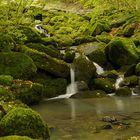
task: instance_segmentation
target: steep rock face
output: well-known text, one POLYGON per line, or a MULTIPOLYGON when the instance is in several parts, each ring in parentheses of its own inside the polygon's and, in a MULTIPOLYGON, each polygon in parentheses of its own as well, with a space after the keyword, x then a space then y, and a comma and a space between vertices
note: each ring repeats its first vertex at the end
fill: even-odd
POLYGON ((0 75, 10 75, 14 77, 15 78, 24 78, 24 79, 28 78, 33 75, 36 71, 37 69, 32 59, 26 55, 22 53, 16 52, 9 52, 11 53, 4 52, 2 53, 1 51, 0 56, 0 75))
POLYGON ((97 73, 96 72, 96 68, 93 63, 93 62, 89 60, 86 56, 82 55, 80 56, 74 60, 75 72, 77 82, 78 81, 84 81, 88 83, 89 83, 89 81, 93 78, 91 77, 96 77, 97 73))
POLYGON ((50 56, 45 53, 37 51, 38 50, 31 49, 25 46, 22 46, 20 50, 20 51, 24 53, 33 59, 34 62, 37 67, 38 68, 39 68, 48 72, 56 76, 61 77, 65 77, 65 78, 69 76, 69 66, 63 61, 59 59, 54 58, 50 56))
POLYGON ((135 45, 132 40, 126 38, 122 38, 116 37, 118 38, 115 38, 109 42, 107 46, 105 52, 106 50, 106 54, 109 61, 115 66, 120 66, 134 64, 138 62, 140 54, 137 50, 136 46, 135 45))

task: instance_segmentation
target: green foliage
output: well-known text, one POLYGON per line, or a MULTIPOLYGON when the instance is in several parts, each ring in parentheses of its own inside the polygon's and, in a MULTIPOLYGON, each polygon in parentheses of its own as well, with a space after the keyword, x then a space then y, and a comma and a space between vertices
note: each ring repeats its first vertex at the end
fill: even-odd
POLYGON ((0 122, 0 135, 2 136, 11 135, 15 135, 28 136, 32 138, 44 138, 42 139, 47 140, 49 137, 49 132, 47 127, 42 120, 39 114, 31 109, 27 108, 17 108, 13 109, 4 116, 0 122))
POLYGON ((36 140, 29 137, 25 136, 20 136, 12 135, 14 136, 10 136, 0 137, 0 140, 36 140))
POLYGON ((9 75, 0 75, 0 83, 1 85, 5 85, 10 86, 11 85, 13 81, 13 77, 9 75))

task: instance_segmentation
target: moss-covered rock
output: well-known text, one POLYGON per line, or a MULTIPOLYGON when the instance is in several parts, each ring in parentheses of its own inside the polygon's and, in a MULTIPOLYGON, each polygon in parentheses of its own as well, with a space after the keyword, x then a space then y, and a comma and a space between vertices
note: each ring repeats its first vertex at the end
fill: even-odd
POLYGON ((24 79, 28 78, 34 74, 35 74, 35 73, 37 69, 34 63, 31 58, 26 55, 22 53, 16 52, 11 52, 9 53, 5 52, 1 52, 0 55, 0 75, 10 75, 14 77, 15 78, 24 78, 24 79))
POLYGON ((104 31, 110 31, 111 30, 109 24, 104 22, 100 22, 98 21, 94 23, 95 24, 88 27, 90 28, 89 31, 90 35, 95 36, 100 34, 104 31))
POLYGON ((133 42, 134 42, 136 46, 140 45, 140 32, 138 32, 134 33, 134 34, 131 38, 133 42))
POLYGON ((91 52, 90 50, 90 53, 87 54, 87 56, 90 60, 95 62, 102 66, 106 65, 107 64, 107 60, 105 52, 106 44, 104 43, 100 43, 96 44, 95 50, 94 48, 91 52))
POLYGON ((41 138, 45 140, 49 139, 49 131, 47 127, 42 120, 39 114, 31 109, 27 108, 15 108, 10 111, 4 116, 0 122, 0 134, 1 136, 14 135, 28 136, 32 138, 41 138))
POLYGON ((68 77, 69 75, 69 66, 63 61, 59 59, 54 58, 46 54, 47 53, 40 52, 36 50, 31 49, 25 46, 22 46, 20 49, 20 51, 24 53, 32 58, 34 62, 37 67, 38 68, 39 68, 48 72, 56 76, 61 77, 68 77))
POLYGON ((135 70, 136 75, 140 76, 140 62, 136 65, 135 70))
POLYGON ((86 56, 82 55, 79 56, 79 57, 74 60, 75 74, 76 80, 79 81, 84 81, 88 83, 89 83, 90 80, 97 75, 96 71, 96 67, 94 66, 93 62, 89 60, 86 56))
POLYGON ((117 96, 131 96, 132 94, 132 93, 129 87, 126 86, 118 88, 115 92, 117 96))
POLYGON ((0 86, 0 101, 10 101, 15 99, 15 97, 13 93, 10 89, 9 87, 0 86))
POLYGON ((14 136, 10 136, 0 137, 0 140, 35 140, 37 139, 33 139, 29 137, 25 136, 20 136, 12 135, 14 136))
POLYGON ((14 49, 15 45, 15 43, 11 36, 3 33, 0 33, 0 52, 9 52, 14 49))
POLYGON ((32 83, 31 81, 15 80, 14 80, 12 85, 11 88, 11 90, 16 94, 14 94, 16 98, 17 99, 21 100, 23 103, 28 104, 34 104, 40 102, 43 96, 43 85, 36 83, 32 83))
POLYGON ((13 79, 13 77, 9 75, 0 75, 0 83, 1 85, 5 85, 9 86, 12 85, 13 79))
POLYGON ((100 77, 107 78, 117 79, 119 74, 116 70, 112 70, 110 71, 106 71, 102 74, 98 76, 100 77))
POLYGON ((91 85, 91 89, 92 88, 105 91, 107 93, 111 93, 115 91, 115 80, 111 78, 97 78, 93 79, 90 85, 91 85))
POLYGON ((98 41, 106 43, 106 44, 110 42, 112 38, 109 34, 105 33, 100 34, 102 35, 96 35, 96 40, 98 40, 98 41))
POLYGON ((124 76, 127 77, 135 74, 135 72, 136 64, 131 64, 133 65, 128 65, 124 70, 124 76))
POLYGON ((66 53, 65 53, 63 58, 65 62, 66 61, 68 63, 72 63, 75 57, 75 52, 73 51, 66 51, 66 53))
POLYGON ((131 76, 123 78, 125 79, 119 84, 122 86, 131 86, 138 85, 138 76, 134 75, 131 76))
POLYGON ((57 58, 61 58, 60 52, 53 46, 52 45, 48 45, 46 46, 40 43, 29 43, 27 44, 26 44, 29 48, 34 49, 38 51, 43 52, 53 57, 57 58))
POLYGON ((107 96, 106 92, 105 92, 101 90, 96 90, 92 91, 88 90, 86 91, 82 91, 75 94, 70 97, 73 98, 97 98, 106 97, 107 96))
POLYGON ((32 78, 33 81, 39 83, 43 85, 43 90, 42 88, 43 96, 44 96, 49 98, 57 96, 63 94, 65 94, 67 85, 67 80, 63 78, 57 78, 50 75, 49 75, 43 71, 40 70, 40 72, 39 70, 35 77, 32 78))
POLYGON ((115 38, 109 42, 106 48, 106 54, 108 58, 108 59, 113 65, 118 66, 128 65, 137 63, 139 59, 139 52, 137 50, 135 45, 131 39, 123 38, 115 38))

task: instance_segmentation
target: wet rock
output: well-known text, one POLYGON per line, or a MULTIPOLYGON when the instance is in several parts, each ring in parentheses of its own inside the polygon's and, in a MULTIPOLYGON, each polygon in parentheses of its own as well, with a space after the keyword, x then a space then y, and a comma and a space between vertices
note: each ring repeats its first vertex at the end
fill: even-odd
POLYGON ((140 53, 138 52, 136 47, 132 40, 125 38, 117 38, 119 37, 112 39, 108 44, 106 48, 106 54, 109 61, 115 66, 121 66, 126 65, 135 64, 137 63, 139 59, 139 55, 140 53))
POLYGON ((112 129, 112 125, 110 124, 106 124, 102 126, 102 129, 112 129))
POLYGON ((116 116, 105 116, 102 118, 102 121, 107 122, 113 123, 118 121, 117 120, 115 117, 116 116))
POLYGON ((82 91, 89 90, 89 88, 86 82, 84 81, 76 81, 76 86, 77 84, 78 91, 82 91))
POLYGON ((96 71, 96 67, 94 66, 93 62, 89 60, 86 56, 82 55, 80 56, 74 60, 75 72, 76 80, 79 81, 86 81, 84 82, 89 83, 90 80, 97 75, 96 71))
POLYGON ((102 90, 108 93, 111 93, 115 91, 115 80, 111 78, 96 78, 92 80, 90 84, 91 86, 91 88, 96 89, 102 90))
POLYGON ((63 58, 65 62, 66 61, 68 63, 72 63, 75 57, 75 52, 73 51, 66 51, 66 53, 65 53, 63 58))
POLYGON ((125 86, 123 87, 121 87, 117 89, 115 93, 116 93, 117 96, 131 96, 132 94, 132 92, 129 87, 125 86))

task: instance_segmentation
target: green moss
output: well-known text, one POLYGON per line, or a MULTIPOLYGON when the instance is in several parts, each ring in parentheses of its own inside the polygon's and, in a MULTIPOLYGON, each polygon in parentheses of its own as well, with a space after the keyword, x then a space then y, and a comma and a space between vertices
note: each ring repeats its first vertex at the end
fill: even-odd
POLYGON ((115 91, 117 92, 115 92, 117 96, 131 96, 132 94, 131 90, 129 90, 131 89, 126 86, 122 87, 120 87, 120 88, 115 91))
POLYGON ((97 79, 93 79, 91 84, 92 88, 102 90, 106 92, 107 93, 111 93, 115 91, 115 87, 114 83, 115 85, 115 80, 110 78, 95 78, 97 79))
POLYGON ((49 75, 46 75, 48 74, 43 72, 43 71, 38 71, 37 75, 32 79, 33 81, 39 83, 43 85, 43 90, 42 88, 43 92, 43 96, 50 98, 53 97, 63 94, 65 94, 67 85, 67 80, 62 78, 56 78, 49 75))
POLYGON ((86 56, 82 55, 79 56, 79 57, 74 60, 74 64, 75 72, 76 80, 79 81, 84 81, 88 83, 89 83, 90 80, 97 75, 96 71, 96 67, 94 66, 93 62, 89 60, 86 56))
POLYGON ((13 81, 13 77, 9 75, 0 75, 0 83, 1 85, 5 85, 10 86, 11 85, 13 81))
POLYGON ((108 43, 111 41, 112 37, 110 36, 106 33, 99 35, 96 36, 96 39, 101 42, 108 43))
POLYGON ((9 87, 0 86, 0 101, 10 101, 15 99, 14 95, 9 88, 9 87))
POLYGON ((113 65, 117 66, 128 65, 137 63, 137 62, 139 59, 139 52, 137 50, 135 45, 131 39, 123 38, 115 38, 109 42, 106 48, 106 54, 108 58, 108 59, 113 65))
POLYGON ((15 94, 16 99, 18 99, 22 101, 23 103, 28 104, 35 104, 41 101, 43 94, 43 86, 41 84, 35 83, 30 82, 32 81, 15 80, 14 81, 14 82, 11 87, 11 89, 15 94))
POLYGON ((75 52, 73 51, 66 51, 66 53, 65 53, 63 58, 65 62, 66 61, 68 63, 72 63, 75 57, 75 52))
POLYGON ((14 136, 10 136, 0 137, 0 140, 36 140, 29 137, 25 136, 20 136, 12 135, 14 136))
POLYGON ((30 43, 26 44, 29 48, 34 49, 38 51, 43 52, 53 57, 57 58, 61 58, 60 52, 53 46, 51 45, 46 46, 40 43, 30 43))
POLYGON ((127 37, 131 37, 134 33, 135 27, 133 24, 130 24, 128 25, 124 28, 123 35, 127 37))
POLYGON ((36 67, 33 62, 31 58, 26 55, 22 53, 16 52, 12 52, 8 53, 0 53, 0 75, 10 75, 14 77, 15 78, 24 78, 24 79, 29 77, 33 75, 36 71, 37 70, 36 67))
POLYGON ((90 90, 86 91, 82 91, 75 94, 70 97, 73 98, 85 98, 83 99, 88 98, 97 98, 106 97, 107 96, 106 92, 105 92, 101 90, 88 91, 90 90))
POLYGON ((136 75, 140 76, 140 62, 136 65, 135 70, 136 75))
POLYGON ((138 32, 134 33, 134 34, 131 38, 133 42, 134 42, 136 46, 140 45, 140 32, 138 32))
POLYGON ((33 59, 34 62, 37 67, 46 71, 54 75, 61 77, 68 77, 69 75, 69 68, 67 64, 63 61, 52 57, 44 53, 40 52, 36 50, 33 50, 25 46, 22 46, 20 49, 20 51, 24 53, 33 59))
POLYGON ((0 51, 3 52, 9 52, 14 49, 15 45, 15 43, 11 36, 7 34, 3 33, 0 33, 0 51))
POLYGON ((49 137, 49 132, 47 127, 42 120, 39 114, 31 109, 27 108, 17 108, 13 109, 4 116, 0 122, 0 128, 1 132, 0 135, 2 136, 11 135, 15 135, 28 136, 32 138, 44 138, 42 139, 47 140, 49 137))
POLYGON ((87 55, 90 60, 95 62, 102 66, 105 66, 107 64, 107 60, 105 52, 106 44, 104 43, 98 43, 96 46, 96 47, 92 52, 87 55))
POLYGON ((99 76, 107 78, 117 79, 119 75, 119 74, 116 70, 112 70, 110 71, 106 71, 102 74, 99 76))
POLYGON ((138 85, 138 76, 134 75, 127 77, 126 76, 121 84, 123 86, 131 86, 138 85))

